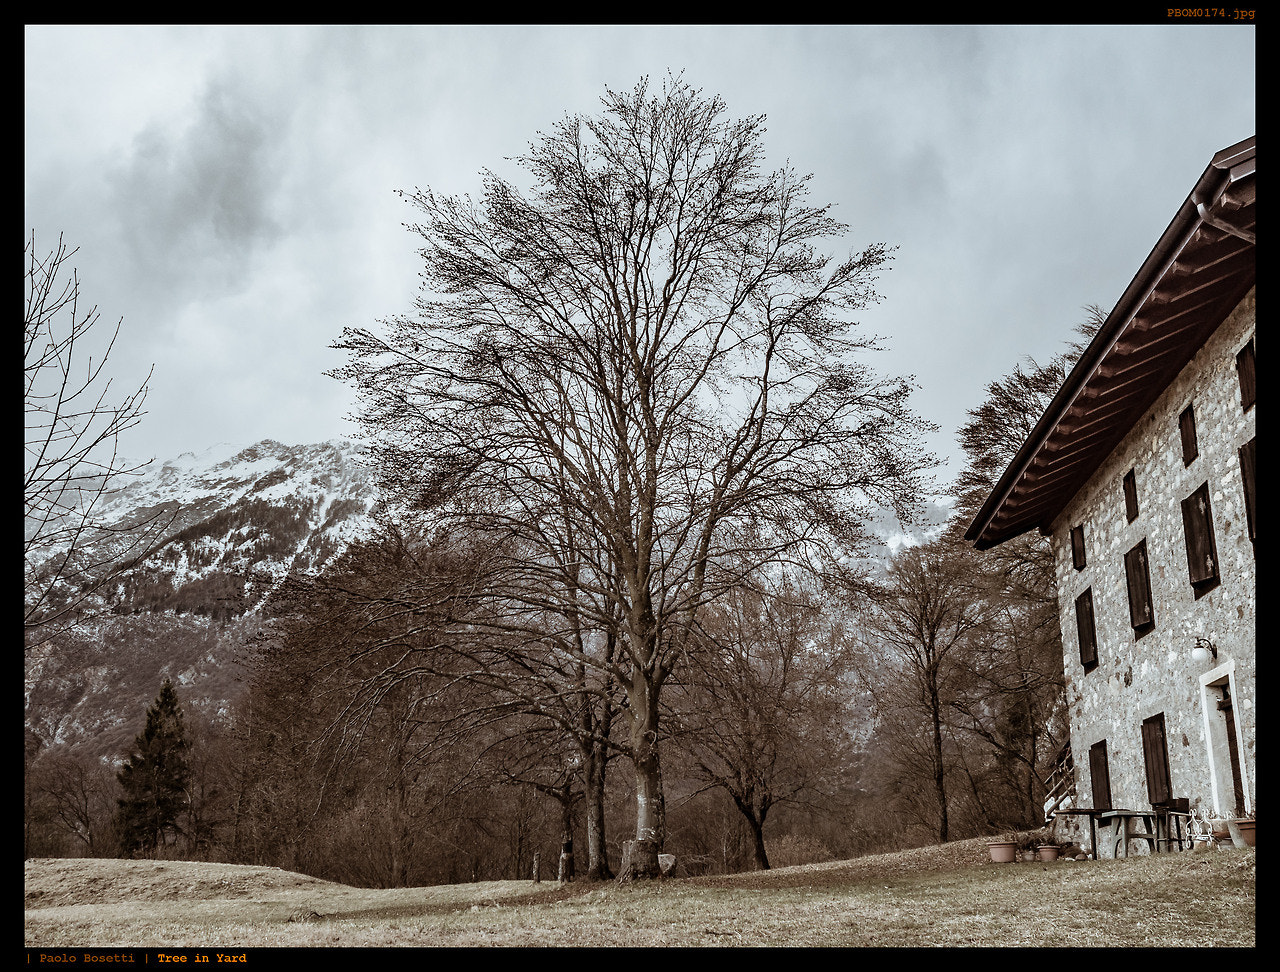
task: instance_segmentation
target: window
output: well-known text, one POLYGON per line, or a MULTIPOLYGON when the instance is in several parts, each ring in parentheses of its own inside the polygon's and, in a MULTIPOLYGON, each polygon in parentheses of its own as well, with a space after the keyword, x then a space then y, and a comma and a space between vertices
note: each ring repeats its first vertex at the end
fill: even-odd
POLYGON ((1239 451, 1239 456, 1243 486, 1248 534, 1251 541, 1256 541, 1255 526, 1255 505, 1256 501, 1255 482, 1256 437, 1245 444, 1239 451))
POLYGON ((1107 810, 1112 808, 1107 749, 1107 744, 1104 740, 1090 746, 1089 759, 1093 806, 1094 810, 1107 810))
POLYGON ((1212 521, 1208 483, 1206 482, 1189 497, 1182 501, 1182 512, 1190 578, 1197 599, 1218 585, 1220 579, 1212 521))
POLYGON ((1086 559, 1083 530, 1083 525, 1071 527, 1070 534, 1070 539, 1073 565, 1076 570, 1082 570, 1086 565, 1086 559))
POLYGON ((1166 742, 1164 712, 1143 721, 1142 726, 1143 750, 1149 801, 1154 805, 1166 802, 1172 798, 1172 792, 1166 742))
POLYGON ((1154 628, 1154 615, 1152 601, 1145 539, 1140 542, 1125 555, 1125 570, 1128 593, 1131 624, 1138 638, 1154 628))
POLYGON ((1193 460, 1197 457, 1198 453, 1194 412, 1192 406, 1188 405, 1179 416, 1179 423, 1183 456, 1184 466, 1189 466, 1193 460))
POLYGON ((1131 523, 1135 521, 1139 514, 1135 472, 1132 468, 1123 478, 1123 484, 1127 521, 1131 523))
POLYGON ((1075 600, 1075 606, 1080 659, 1086 672, 1092 671, 1097 665, 1097 646, 1092 595, 1091 588, 1086 590, 1075 600))
POLYGON ((1241 393, 1242 409, 1247 412, 1255 404, 1256 390, 1254 347, 1254 342, 1252 338, 1237 355, 1236 361, 1241 393))

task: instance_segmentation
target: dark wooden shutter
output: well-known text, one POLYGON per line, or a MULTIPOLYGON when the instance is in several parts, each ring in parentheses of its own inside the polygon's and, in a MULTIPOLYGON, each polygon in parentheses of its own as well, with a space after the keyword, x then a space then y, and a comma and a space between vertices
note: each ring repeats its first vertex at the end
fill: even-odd
POLYGON ((1086 673, 1097 666, 1097 653, 1096 632, 1091 588, 1086 590, 1075 600, 1075 606, 1080 659, 1086 673))
POLYGON ((1093 806, 1094 810, 1106 810, 1112 808, 1106 740, 1091 745, 1089 752, 1089 759, 1093 806))
POLYGON ((1142 736, 1145 767, 1149 800, 1153 805, 1163 803, 1172 798, 1169 768, 1166 743, 1164 712, 1147 719, 1142 724, 1142 736))
POLYGON ((1256 541, 1255 524, 1256 513, 1255 508, 1256 498, 1255 473, 1256 451, 1256 438, 1248 441, 1239 451, 1239 457, 1242 477, 1248 532, 1251 541, 1256 541))
POLYGON ((1188 405, 1179 416, 1179 423, 1184 465, 1188 467, 1198 454, 1198 450, 1194 412, 1192 406, 1188 405))
POLYGON ((1182 501, 1182 513, 1190 579, 1192 585, 1196 590, 1197 598, 1219 583, 1219 573, 1212 521, 1208 482, 1182 501))
POLYGON ((1083 526, 1072 527, 1070 531, 1070 537, 1073 565, 1076 570, 1082 570, 1086 565, 1086 556, 1084 543, 1083 526))
POLYGON ((1256 382, 1254 348, 1254 341, 1250 340, 1237 355, 1236 361, 1241 393, 1242 409, 1246 411, 1255 405, 1256 391, 1256 382))
POLYGON ((1139 636, 1154 628, 1154 615, 1151 594, 1145 539, 1140 542, 1125 555, 1125 569, 1131 620, 1131 625, 1139 636))
POLYGON ((1139 512, 1136 485, 1135 471, 1131 469, 1123 478, 1123 485, 1127 519, 1131 524, 1138 516, 1139 512))

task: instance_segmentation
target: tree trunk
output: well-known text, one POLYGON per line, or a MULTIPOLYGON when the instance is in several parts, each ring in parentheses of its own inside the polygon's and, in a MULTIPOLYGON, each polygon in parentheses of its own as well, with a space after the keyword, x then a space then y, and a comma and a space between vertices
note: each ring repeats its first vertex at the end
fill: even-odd
POLYGON ((941 843, 947 843, 949 830, 947 798, 945 783, 945 768, 943 760, 942 734, 940 712, 941 706, 936 681, 931 681, 929 688, 932 712, 934 779, 940 814, 939 823, 939 839, 941 843))
POLYGON ((575 874, 573 844, 573 800, 572 781, 565 783, 562 791, 563 795, 561 800, 562 816, 562 841, 558 867, 558 879, 561 883, 573 881, 575 874))
POLYGON ((763 835, 763 821, 748 817, 753 841, 756 863, 759 870, 769 870, 770 866, 767 856, 763 835))
POLYGON ((634 766, 637 807, 635 839, 624 871, 632 879, 648 879, 661 877, 657 856, 662 845, 662 791, 658 737, 658 719, 657 694, 645 677, 645 673, 636 671, 630 691, 631 746, 634 766))
POLYGON ((560 883, 572 882, 574 878, 574 865, 573 842, 571 837, 563 840, 558 867, 558 879, 560 883))
POLYGON ((605 831, 604 791, 606 767, 606 754, 600 744, 593 744, 586 760, 585 789, 585 817, 588 861, 587 879, 592 881, 607 880, 614 877, 609 865, 605 831))

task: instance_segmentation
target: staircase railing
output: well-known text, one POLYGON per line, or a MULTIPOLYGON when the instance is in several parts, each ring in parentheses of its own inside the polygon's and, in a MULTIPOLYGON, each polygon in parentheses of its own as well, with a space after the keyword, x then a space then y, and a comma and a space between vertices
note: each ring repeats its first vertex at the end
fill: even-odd
POLYGON ((1069 742, 1067 742, 1056 758, 1054 768, 1045 784, 1047 790, 1044 805, 1045 823, 1049 824, 1056 810, 1070 808, 1076 795, 1076 788, 1074 772, 1074 765, 1069 742))

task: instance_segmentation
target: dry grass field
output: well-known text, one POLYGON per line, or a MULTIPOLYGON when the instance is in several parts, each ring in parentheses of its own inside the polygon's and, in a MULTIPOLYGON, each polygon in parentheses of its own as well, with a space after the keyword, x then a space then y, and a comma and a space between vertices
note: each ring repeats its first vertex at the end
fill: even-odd
POLYGON ((630 885, 512 881, 394 890, 357 889, 271 868, 169 861, 29 860, 25 866, 25 942, 31 948, 180 948, 502 946, 1255 946, 1255 853, 1252 849, 1137 857, 1118 861, 991 864, 981 839, 887 855, 714 878, 688 878, 630 885))

